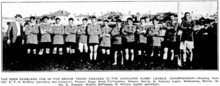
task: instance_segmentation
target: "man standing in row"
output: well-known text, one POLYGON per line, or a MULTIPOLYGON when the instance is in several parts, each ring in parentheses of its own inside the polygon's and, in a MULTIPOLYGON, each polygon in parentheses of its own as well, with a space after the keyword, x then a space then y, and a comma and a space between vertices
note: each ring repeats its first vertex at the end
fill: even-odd
POLYGON ((75 51, 77 50, 75 50, 77 45, 76 42, 76 34, 78 29, 76 25, 74 25, 73 21, 74 23, 74 19, 73 18, 69 18, 69 25, 65 26, 65 33, 67 36, 65 39, 66 52, 71 54, 75 54, 75 51))
POLYGON ((51 38, 51 34, 53 33, 51 25, 48 23, 48 19, 49 19, 46 15, 44 18, 43 16, 43 20, 44 22, 38 27, 40 28, 41 38, 40 42, 41 44, 41 48, 39 54, 40 55, 42 55, 44 52, 45 49, 47 51, 44 53, 49 54, 50 54, 50 50, 52 45, 51 41, 52 42, 51 38))
POLYGON ((133 24, 133 19, 132 18, 128 18, 127 21, 128 25, 125 25, 122 31, 123 34, 125 38, 125 42, 124 40, 125 44, 125 47, 124 45, 125 51, 125 58, 126 58, 125 62, 129 64, 134 61, 134 51, 135 45, 134 47, 135 43, 135 37, 136 27, 137 29, 136 25, 133 24), (131 54, 131 58, 129 55, 129 50, 131 54))
POLYGON ((38 25, 36 23, 36 18, 32 16, 33 17, 30 17, 31 22, 28 26, 27 24, 25 28, 25 33, 27 36, 27 42, 26 40, 27 48, 27 54, 30 54, 32 51, 32 54, 36 54, 37 53, 38 41, 38 36, 37 36, 39 32, 38 25))
POLYGON ((122 39, 123 33, 122 35, 122 30, 124 27, 122 25, 122 21, 121 20, 117 20, 116 23, 116 28, 115 26, 111 33, 113 40, 112 44, 113 43, 112 47, 114 52, 114 61, 113 65, 123 65, 124 64, 123 51, 122 43, 122 39), (122 59, 121 60, 120 64, 119 62, 118 64, 118 58, 122 59))
POLYGON ((92 18, 92 24, 88 26, 88 27, 87 31, 89 36, 89 40, 88 44, 89 42, 90 56, 90 61, 96 61, 97 59, 97 51, 99 43, 99 35, 101 34, 101 30, 100 25, 96 23, 96 18, 94 15, 92 18))
POLYGON ((20 55, 21 54, 19 49, 23 49, 21 48, 23 43, 24 43, 24 34, 23 27, 21 23, 22 16, 19 14, 18 13, 15 17, 15 21, 10 23, 7 33, 8 38, 7 43, 11 45, 12 46, 12 50, 15 50, 12 52, 14 52, 20 55))
POLYGON ((175 54, 177 52, 179 45, 177 41, 177 31, 179 24, 176 20, 175 22, 175 18, 174 15, 170 15, 169 18, 170 19, 166 22, 166 26, 167 30, 164 39, 165 37, 164 42, 164 50, 163 59, 163 63, 166 63, 163 65, 165 65, 169 66, 172 61, 173 63, 175 54), (171 58, 168 57, 171 56, 171 58), (168 54, 170 53, 171 55, 168 54))
POLYGON ((183 52, 182 56, 183 60, 183 66, 185 66, 187 61, 187 59, 189 59, 191 64, 192 60, 193 60, 193 53, 192 49, 194 48, 194 39, 193 35, 194 31, 195 22, 192 20, 189 12, 186 12, 183 18, 183 20, 181 24, 182 35, 181 38, 180 48, 183 52), (186 57, 189 55, 189 58, 186 57))

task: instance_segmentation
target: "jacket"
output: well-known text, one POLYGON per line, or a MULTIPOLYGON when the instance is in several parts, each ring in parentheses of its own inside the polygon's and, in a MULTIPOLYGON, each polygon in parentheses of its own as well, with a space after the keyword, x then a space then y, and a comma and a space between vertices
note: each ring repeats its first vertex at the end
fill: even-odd
MULTIPOLYGON (((8 29, 7 33, 8 39, 9 39, 13 42, 11 43, 15 43, 15 42, 17 38, 17 32, 18 30, 15 22, 11 22, 8 29)), ((20 31, 19 31, 22 38, 24 38, 24 34, 23 27, 20 23, 20 31)))

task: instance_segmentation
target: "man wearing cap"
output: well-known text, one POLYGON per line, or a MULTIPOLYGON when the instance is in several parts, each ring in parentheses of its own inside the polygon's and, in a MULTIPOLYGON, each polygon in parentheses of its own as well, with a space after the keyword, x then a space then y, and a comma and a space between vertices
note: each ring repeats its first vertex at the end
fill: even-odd
POLYGON ((24 39, 24 34, 23 27, 21 23, 22 19, 22 16, 19 14, 18 13, 15 17, 15 21, 10 23, 7 33, 8 39, 7 43, 12 45, 12 46, 14 49, 12 50, 18 51, 16 50, 15 49, 19 49, 24 42, 23 37, 24 39))

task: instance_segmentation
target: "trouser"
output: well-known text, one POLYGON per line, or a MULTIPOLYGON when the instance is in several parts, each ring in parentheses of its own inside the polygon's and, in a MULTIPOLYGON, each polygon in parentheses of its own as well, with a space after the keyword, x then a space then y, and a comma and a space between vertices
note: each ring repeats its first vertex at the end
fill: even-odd
POLYGON ((24 49, 22 45, 22 37, 20 36, 19 35, 14 43, 11 43, 11 54, 8 54, 11 56, 9 57, 13 59, 11 60, 17 60, 15 61, 19 60, 22 60, 23 58, 23 56, 22 56, 24 52, 23 53, 24 49), (20 57, 20 58, 19 59, 19 57, 20 57))

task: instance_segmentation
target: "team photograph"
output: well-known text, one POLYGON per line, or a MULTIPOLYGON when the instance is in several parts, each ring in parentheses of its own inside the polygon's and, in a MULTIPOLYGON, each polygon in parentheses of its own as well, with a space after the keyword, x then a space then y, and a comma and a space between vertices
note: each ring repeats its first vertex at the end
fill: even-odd
POLYGON ((3 71, 115 71, 138 70, 146 71, 149 70, 218 70, 218 35, 217 31, 218 25, 218 21, 217 2, 133 2, 101 2, 85 3, 81 2, 75 3, 74 2, 68 3, 56 2, 58 3, 21 3, 2 3, 2 13, 1 22, 2 28, 1 32, 2 38, 2 59, 3 71))

